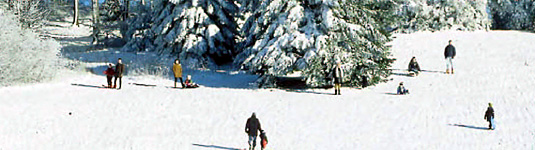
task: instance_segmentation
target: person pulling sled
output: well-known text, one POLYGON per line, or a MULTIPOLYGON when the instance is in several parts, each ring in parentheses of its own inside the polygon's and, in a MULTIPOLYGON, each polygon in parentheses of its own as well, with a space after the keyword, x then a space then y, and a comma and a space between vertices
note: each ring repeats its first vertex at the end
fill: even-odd
POLYGON ((245 130, 245 131, 248 135, 249 139, 248 143, 249 145, 249 150, 254 150, 256 146, 256 140, 258 133, 258 131, 262 131, 260 122, 259 121, 256 117, 255 113, 252 113, 251 117, 247 119, 245 130))

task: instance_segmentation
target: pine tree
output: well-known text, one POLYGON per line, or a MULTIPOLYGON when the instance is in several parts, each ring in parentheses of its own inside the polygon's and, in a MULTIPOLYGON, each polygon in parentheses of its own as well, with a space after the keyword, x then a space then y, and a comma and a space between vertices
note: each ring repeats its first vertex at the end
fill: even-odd
MULTIPOLYGON (((191 1, 179 0, 155 0, 150 22, 150 28, 140 37, 133 37, 124 48, 128 50, 147 51, 154 51, 164 55, 172 54, 181 59, 184 66, 191 67, 209 67, 230 62, 237 53, 235 47, 236 39, 239 34, 236 19, 239 9, 233 0, 195 0, 191 1)), ((147 27, 139 24, 145 24, 144 19, 134 20, 131 31, 127 31, 132 35, 139 30, 147 27)))
POLYGON ((336 0, 324 1, 308 0, 304 1, 294 0, 276 0, 270 1, 266 0, 259 2, 251 2, 256 9, 247 20, 242 29, 245 38, 241 45, 244 50, 236 58, 235 63, 241 65, 242 69, 263 75, 263 78, 259 80, 261 85, 272 86, 274 82, 271 77, 276 76, 282 76, 302 72, 302 76, 307 77, 307 83, 311 86, 322 86, 327 84, 330 71, 334 65, 333 57, 340 57, 345 67, 347 85, 358 86, 363 83, 354 79, 369 78, 369 84, 376 84, 389 74, 387 68, 392 61, 388 58, 389 54, 388 49, 384 44, 389 40, 387 31, 382 28, 394 22, 395 17, 384 18, 392 14, 395 3, 391 1, 341 1, 336 0), (356 65, 359 61, 362 65, 356 65))
POLYGON ((490 12, 492 16, 493 20, 492 25, 493 23, 493 29, 501 29, 524 30, 535 30, 535 1, 529 0, 489 0, 489 4, 490 12))
POLYGON ((390 57, 390 49, 386 44, 390 39, 390 34, 385 28, 387 25, 393 23, 388 20, 395 20, 394 16, 386 12, 392 12, 396 4, 392 1, 375 2, 377 1, 346 1, 332 7, 334 16, 337 23, 331 29, 326 47, 319 50, 316 57, 313 58, 311 65, 307 69, 305 73, 308 77, 308 84, 315 86, 322 86, 329 83, 333 69, 336 63, 341 63, 344 74, 343 81, 345 85, 363 87, 376 84, 382 81, 391 74, 388 69, 393 61, 390 57))
POLYGON ((398 24, 397 28, 402 29, 399 31, 406 32, 425 31, 456 30, 466 30, 470 31, 475 30, 486 30, 490 28, 490 22, 487 10, 487 2, 484 0, 413 0, 400 0, 397 15, 401 20, 398 24))

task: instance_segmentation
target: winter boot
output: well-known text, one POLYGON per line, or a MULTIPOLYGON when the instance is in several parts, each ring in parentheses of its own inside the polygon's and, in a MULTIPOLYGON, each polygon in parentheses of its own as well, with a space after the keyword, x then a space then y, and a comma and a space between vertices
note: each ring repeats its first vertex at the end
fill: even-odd
POLYGON ((454 74, 454 70, 452 68, 451 70, 451 74, 454 74))
POLYGON ((447 69, 446 72, 446 74, 449 74, 449 69, 447 69))

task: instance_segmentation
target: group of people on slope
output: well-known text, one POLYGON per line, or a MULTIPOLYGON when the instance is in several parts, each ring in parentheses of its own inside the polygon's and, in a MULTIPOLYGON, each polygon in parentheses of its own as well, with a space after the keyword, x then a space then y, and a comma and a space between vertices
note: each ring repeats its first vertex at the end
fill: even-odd
MULTIPOLYGON (((452 44, 452 40, 449 40, 447 45, 444 51, 444 55, 446 60, 446 65, 447 69, 446 70, 446 74, 454 74, 453 63, 452 61, 456 54, 456 52, 455 48, 452 44)), ((410 61, 408 67, 408 69, 409 75, 414 76, 418 76, 421 71, 421 69, 417 61, 415 56, 413 56, 410 61)), ((402 95, 409 94, 409 90, 407 89, 403 86, 403 82, 400 82, 398 87, 397 89, 397 93, 398 95, 402 95)))
MULTIPOLYGON (((453 64, 453 58, 455 57, 456 53, 455 47, 452 44, 452 40, 449 40, 447 45, 444 51, 444 55, 446 60, 446 74, 452 74, 454 73, 453 64)), ((341 85, 343 77, 343 71, 341 67, 341 63, 340 61, 336 61, 336 65, 332 71, 331 70, 331 75, 334 79, 334 83, 335 95, 341 95, 340 90, 341 85)), ((418 76, 421 71, 420 65, 419 65, 415 56, 413 56, 410 61, 408 67, 408 69, 409 75, 414 76, 418 76)), ((407 89, 403 86, 403 82, 401 82, 398 87, 397 94, 409 94, 408 89, 407 89)))
MULTIPOLYGON (((456 54, 456 50, 452 43, 452 40, 449 40, 447 45, 444 51, 444 56, 446 60, 446 74, 454 74, 453 59, 455 58, 456 54)), ((489 123, 489 128, 487 129, 493 129, 495 128, 494 117, 494 110, 492 106, 492 103, 487 104, 489 105, 486 112, 485 111, 484 119, 488 121, 489 123)), ((412 75, 417 76, 421 70, 419 65, 417 62, 415 57, 412 57, 412 58, 409 63, 408 68, 409 74, 412 75)), ((400 82, 400 83, 397 89, 397 93, 398 95, 402 95, 409 94, 409 90, 407 89, 403 86, 403 82, 400 82)))
MULTIPOLYGON (((456 55, 456 50, 454 46, 452 44, 452 40, 449 40, 448 43, 449 43, 446 47, 444 51, 444 55, 446 60, 446 74, 452 74, 454 73, 453 64, 453 60, 456 55)), ((420 67, 417 61, 415 56, 413 56, 410 61, 408 67, 409 74, 417 76, 421 71, 420 67)))
POLYGON ((122 59, 118 58, 116 66, 115 64, 115 69, 113 68, 113 64, 110 63, 108 66, 108 70, 107 68, 104 72, 107 78, 107 88, 117 88, 117 80, 119 80, 119 84, 118 89, 121 89, 122 82, 122 78, 125 68, 124 64, 122 63, 122 59), (112 80, 114 76, 115 78, 114 82, 112 85, 112 80))
MULTIPOLYGON (((107 88, 117 88, 118 84, 118 89, 121 89, 122 81, 123 74, 125 69, 125 65, 122 63, 122 59, 118 57, 117 64, 115 65, 115 69, 113 68, 113 64, 109 64, 107 69, 102 73, 105 74, 107 78, 107 88), (112 84, 112 80, 115 76, 115 80, 112 84), (119 80, 119 85, 118 83, 117 85, 117 80, 119 80)), ((177 83, 179 78, 182 86, 182 88, 194 88, 199 87, 199 85, 193 82, 191 78, 191 75, 187 75, 187 77, 185 81, 183 81, 182 74, 182 67, 178 59, 176 59, 173 65, 172 70, 175 78, 174 87, 177 88, 177 83)))

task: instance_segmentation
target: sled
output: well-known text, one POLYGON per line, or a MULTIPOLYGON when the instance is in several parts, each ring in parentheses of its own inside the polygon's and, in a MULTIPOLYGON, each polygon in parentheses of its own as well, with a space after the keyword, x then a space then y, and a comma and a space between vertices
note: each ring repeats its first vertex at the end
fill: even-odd
POLYGON ((117 88, 111 87, 106 86, 108 85, 102 85, 101 89, 102 88, 109 89, 115 89, 117 88))
POLYGON ((408 71, 408 76, 413 77, 414 77, 419 75, 420 74, 413 71, 408 71))
POLYGON ((200 85, 195 85, 193 86, 186 86, 185 89, 189 89, 198 88, 199 86, 200 85))
POLYGON ((196 85, 198 86, 190 87, 187 86, 185 87, 184 88, 180 86, 175 87, 171 86, 166 86, 166 88, 177 89, 192 89, 200 87, 201 86, 196 85))

